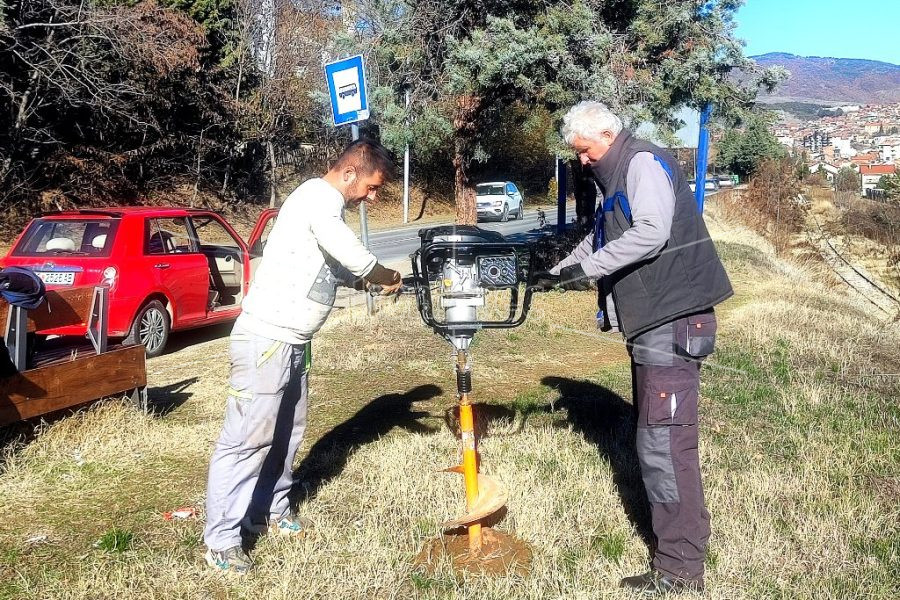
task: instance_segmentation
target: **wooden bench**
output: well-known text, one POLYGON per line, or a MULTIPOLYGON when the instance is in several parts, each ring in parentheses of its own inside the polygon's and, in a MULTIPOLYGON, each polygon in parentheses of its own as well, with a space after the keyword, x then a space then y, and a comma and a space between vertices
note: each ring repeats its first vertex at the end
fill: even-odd
POLYGON ((80 405, 100 398, 127 393, 143 408, 147 408, 145 351, 142 345, 109 348, 107 341, 108 290, 103 286, 64 289, 48 291, 44 302, 36 309, 28 311, 11 305, 0 299, 0 325, 11 362, 15 370, 9 376, 0 376, 0 426, 80 405), (66 348, 34 357, 33 366, 28 367, 27 333, 55 328, 84 325, 91 346, 66 348))

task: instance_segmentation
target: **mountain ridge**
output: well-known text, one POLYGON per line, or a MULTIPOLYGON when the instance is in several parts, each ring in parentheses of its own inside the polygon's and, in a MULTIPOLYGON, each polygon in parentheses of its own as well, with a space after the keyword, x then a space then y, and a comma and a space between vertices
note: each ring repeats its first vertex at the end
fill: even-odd
POLYGON ((773 52, 749 57, 763 67, 784 66, 792 76, 771 94, 761 94, 758 100, 765 103, 794 102, 879 104, 900 103, 900 66, 889 62, 867 59, 811 56, 801 56, 785 52, 773 52))

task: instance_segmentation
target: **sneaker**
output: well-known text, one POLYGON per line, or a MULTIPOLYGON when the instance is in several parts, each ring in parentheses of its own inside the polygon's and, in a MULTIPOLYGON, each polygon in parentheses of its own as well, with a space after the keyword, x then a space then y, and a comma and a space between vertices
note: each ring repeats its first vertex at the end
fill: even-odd
POLYGON ((209 566, 225 573, 241 576, 247 574, 253 566, 253 562, 240 546, 235 546, 222 551, 208 550, 205 556, 206 561, 209 566))
POLYGON ((282 535, 289 535, 302 536, 309 532, 313 527, 313 522, 310 520, 295 514, 290 514, 283 517, 275 519, 271 519, 266 523, 251 523, 246 521, 242 523, 244 530, 253 536, 259 537, 264 535, 270 531, 282 535))
POLYGON ((281 535, 300 536, 304 536, 313 529, 313 522, 306 518, 295 515, 289 515, 270 522, 270 528, 281 535))
POLYGON ((687 580, 663 574, 655 570, 651 570, 644 574, 623 578, 620 583, 620 587, 625 588, 649 596, 676 594, 687 592, 700 592, 704 590, 703 580, 687 580))

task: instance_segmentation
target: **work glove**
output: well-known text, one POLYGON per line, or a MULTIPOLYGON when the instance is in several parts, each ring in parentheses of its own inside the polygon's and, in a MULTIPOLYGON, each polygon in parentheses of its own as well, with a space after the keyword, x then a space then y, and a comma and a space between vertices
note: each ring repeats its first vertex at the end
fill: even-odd
POLYGON ((547 271, 543 271, 535 274, 533 283, 529 287, 536 291, 549 291, 557 287, 560 282, 560 276, 551 273, 547 271))
POLYGON ((365 277, 369 291, 374 292, 380 295, 390 295, 398 292, 402 286, 402 281, 401 274, 397 271, 385 267, 378 262, 373 268, 365 277))
POLYGON ((564 267, 560 270, 559 281, 559 286, 566 290, 581 291, 590 289, 590 282, 580 263, 575 264, 564 267))

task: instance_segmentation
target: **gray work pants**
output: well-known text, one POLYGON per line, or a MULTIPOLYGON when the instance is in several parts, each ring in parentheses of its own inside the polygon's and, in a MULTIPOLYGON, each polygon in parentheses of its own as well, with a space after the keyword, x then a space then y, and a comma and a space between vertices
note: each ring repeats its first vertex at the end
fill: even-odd
POLYGON ((208 478, 204 540, 209 548, 220 551, 242 544, 241 529, 264 525, 270 520, 286 516, 290 510, 288 494, 293 484, 292 466, 306 427, 307 405, 307 377, 304 360, 308 345, 292 345, 255 335, 235 326, 230 339, 231 374, 224 423, 212 456, 208 478))
POLYGON ((662 573, 688 580, 702 581, 704 572, 704 558, 710 531, 710 516, 705 506, 698 452, 698 403, 701 361, 713 351, 716 326, 715 314, 712 311, 675 320, 628 341, 632 361, 638 418, 636 444, 642 477, 651 509, 652 527, 657 543, 652 562, 654 568, 662 573))

